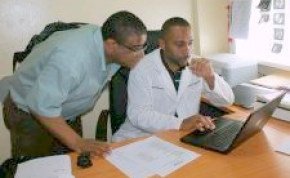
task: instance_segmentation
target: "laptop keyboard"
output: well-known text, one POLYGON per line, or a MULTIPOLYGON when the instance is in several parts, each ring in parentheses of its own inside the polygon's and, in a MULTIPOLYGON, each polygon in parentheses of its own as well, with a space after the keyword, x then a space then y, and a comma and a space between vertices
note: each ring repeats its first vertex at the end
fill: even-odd
POLYGON ((212 130, 207 130, 204 132, 199 131, 195 131, 186 136, 181 139, 182 141, 190 143, 194 145, 210 148, 214 148, 214 149, 222 151, 223 150, 227 150, 228 148, 231 144, 233 140, 236 136, 243 124, 243 123, 238 121, 226 119, 218 118, 217 117, 215 121, 216 129, 212 130))
POLYGON ((216 123, 217 129, 213 131, 207 135, 205 140, 204 140, 207 146, 209 146, 210 144, 211 147, 220 148, 224 149, 230 146, 233 140, 236 136, 240 129, 243 124, 244 123, 235 121, 229 122, 229 120, 219 119, 216 123), (220 127, 218 125, 224 125, 220 127))

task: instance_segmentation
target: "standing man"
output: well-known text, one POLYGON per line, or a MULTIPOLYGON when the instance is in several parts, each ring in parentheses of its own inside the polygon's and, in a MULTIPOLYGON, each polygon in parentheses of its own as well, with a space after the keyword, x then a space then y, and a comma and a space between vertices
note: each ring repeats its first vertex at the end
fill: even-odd
POLYGON ((120 141, 132 138, 144 136, 163 130, 172 129, 189 131, 194 130, 214 129, 215 125, 210 118, 199 114, 199 110, 201 95, 204 93, 211 103, 217 106, 224 106, 231 105, 234 100, 234 95, 229 85, 220 77, 214 73, 211 63, 205 59, 190 59, 193 43, 193 38, 190 25, 186 20, 177 17, 169 19, 163 24, 160 42, 160 48, 145 56, 141 61, 130 73, 128 88, 128 116, 123 124, 113 137, 113 141, 120 141))
POLYGON ((110 152, 110 148, 105 144, 100 143, 90 139, 83 139, 81 136, 81 126, 79 116, 93 109, 95 104, 102 92, 111 76, 116 72, 120 65, 132 68, 144 54, 144 49, 147 36, 146 28, 142 21, 132 13, 126 11, 122 11, 114 14, 108 18, 102 27, 91 25, 85 25, 77 29, 69 30, 61 32, 56 32, 45 41, 36 46, 17 70, 11 78, 10 93, 5 100, 3 110, 5 123, 11 134, 12 156, 42 156, 65 153, 69 150, 75 151, 79 153, 84 152, 89 152, 93 155, 101 156, 110 152))

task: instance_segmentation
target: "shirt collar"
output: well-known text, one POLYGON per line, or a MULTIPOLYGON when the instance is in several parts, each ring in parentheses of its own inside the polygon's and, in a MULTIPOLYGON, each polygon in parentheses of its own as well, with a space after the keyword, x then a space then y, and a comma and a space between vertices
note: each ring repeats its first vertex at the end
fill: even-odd
POLYGON ((95 32, 94 35, 94 39, 96 46, 97 51, 100 56, 101 59, 102 71, 107 71, 105 54, 103 42, 103 38, 102 36, 101 29, 102 28, 98 27, 95 32))
POLYGON ((161 60, 163 64, 169 73, 172 75, 176 73, 180 73, 184 68, 185 70, 185 65, 184 67, 180 67, 178 71, 177 72, 173 72, 169 67, 165 60, 164 56, 164 52, 161 48, 160 50, 160 54, 161 60))
POLYGON ((115 63, 112 63, 107 65, 108 76, 108 80, 111 80, 112 76, 119 70, 120 67, 121 66, 115 63))

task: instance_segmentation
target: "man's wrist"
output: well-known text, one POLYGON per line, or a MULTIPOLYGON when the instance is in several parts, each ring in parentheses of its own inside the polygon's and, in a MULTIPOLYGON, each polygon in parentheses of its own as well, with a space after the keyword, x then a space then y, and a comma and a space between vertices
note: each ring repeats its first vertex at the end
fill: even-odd
POLYGON ((216 76, 212 75, 210 76, 205 79, 211 91, 212 90, 214 89, 215 80, 215 77, 216 76))
POLYGON ((83 148, 84 140, 81 138, 75 138, 75 141, 71 144, 73 145, 71 145, 73 150, 78 153, 82 153, 83 152, 83 148))

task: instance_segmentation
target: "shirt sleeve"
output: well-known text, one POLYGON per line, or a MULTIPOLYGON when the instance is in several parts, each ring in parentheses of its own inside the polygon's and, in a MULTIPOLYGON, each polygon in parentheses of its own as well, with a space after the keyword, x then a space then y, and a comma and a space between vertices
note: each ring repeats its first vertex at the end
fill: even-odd
POLYGON ((204 80, 203 79, 204 91, 206 97, 212 104, 219 107, 223 107, 228 106, 233 104, 234 100, 234 95, 232 90, 228 83, 221 77, 215 73, 214 89, 212 91, 209 87, 206 81, 204 80))
POLYGON ((179 129, 182 122, 182 120, 174 116, 161 113, 154 110, 153 105, 153 101, 151 93, 152 88, 151 84, 150 79, 146 77, 146 72, 138 70, 139 69, 135 69, 130 72, 128 87, 128 117, 131 123, 136 127, 142 130, 144 130, 150 133, 153 133, 157 131, 169 129, 179 129))
POLYGON ((62 108, 62 104, 67 100, 70 90, 77 86, 79 79, 79 77, 76 72, 80 69, 75 67, 76 66, 72 59, 69 59, 63 51, 59 50, 59 51, 53 53, 45 64, 42 70, 37 77, 36 81, 30 92, 28 94, 26 98, 27 103, 30 110, 42 116, 49 117, 56 117, 61 116, 62 108))

